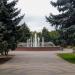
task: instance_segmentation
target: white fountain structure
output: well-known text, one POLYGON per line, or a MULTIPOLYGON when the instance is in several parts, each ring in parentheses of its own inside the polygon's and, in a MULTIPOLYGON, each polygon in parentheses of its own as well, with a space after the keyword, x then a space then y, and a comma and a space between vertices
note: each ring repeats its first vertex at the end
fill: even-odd
POLYGON ((37 46, 40 47, 40 38, 38 36, 37 41, 38 39, 37 43, 37 46))
POLYGON ((60 47, 55 46, 53 42, 46 42, 44 41, 44 37, 41 38, 41 41, 38 35, 37 35, 37 33, 34 34, 34 37, 32 37, 30 39, 27 39, 27 43, 21 43, 19 44, 19 47, 23 47, 23 48, 25 51, 52 51, 53 50, 53 51, 57 51, 60 50, 60 47), (25 48, 24 48, 25 47, 25 48))
POLYGON ((38 46, 37 35, 35 32, 34 41, 34 47, 37 47, 38 46))
POLYGON ((43 45, 40 45, 40 39, 37 35, 37 34, 36 32, 33 38, 31 36, 31 38, 27 40, 27 47, 44 47, 44 37, 42 37, 42 43, 41 44, 43 45))
POLYGON ((42 37, 42 47, 44 47, 44 37, 42 37))

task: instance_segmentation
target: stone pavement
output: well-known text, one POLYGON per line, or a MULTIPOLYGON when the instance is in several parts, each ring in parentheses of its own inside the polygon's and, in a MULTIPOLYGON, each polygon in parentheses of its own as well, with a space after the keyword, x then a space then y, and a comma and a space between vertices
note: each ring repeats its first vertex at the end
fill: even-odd
MULTIPOLYGON (((54 50, 53 52, 51 51, 28 51, 30 52, 24 51, 16 51, 11 53, 16 55, 11 60, 4 64, 0 65, 0 75, 75 75, 75 64, 72 64, 65 61, 56 55, 57 52, 58 53, 58 50, 56 53, 54 50)), ((67 52, 66 50, 65 52, 67 52)))

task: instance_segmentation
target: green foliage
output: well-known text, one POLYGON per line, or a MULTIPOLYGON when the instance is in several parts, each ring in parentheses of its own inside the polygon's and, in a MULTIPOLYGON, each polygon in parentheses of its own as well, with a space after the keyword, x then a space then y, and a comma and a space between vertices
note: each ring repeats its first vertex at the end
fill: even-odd
POLYGON ((53 31, 49 32, 50 39, 54 44, 59 45, 60 43, 60 35, 58 31, 53 31))
POLYGON ((17 38, 19 42, 27 42, 27 39, 30 38, 31 34, 30 30, 29 29, 25 23, 22 25, 17 27, 17 31, 18 35, 17 38))
POLYGON ((4 50, 6 51, 2 51, 5 52, 5 55, 7 55, 10 48, 12 50, 16 48, 16 44, 17 44, 17 38, 16 37, 17 37, 17 31, 16 30, 16 28, 19 23, 22 19, 24 17, 24 15, 21 16, 18 16, 20 14, 20 10, 18 10, 18 8, 15 8, 16 3, 17 4, 18 0, 13 0, 13 1, 9 2, 9 0, 0 0, 0 35, 1 37, 0 37, 0 43, 2 44, 3 43, 5 49, 4 50), (7 44, 8 44, 8 47, 7 47, 7 44), (5 40, 6 42, 4 42, 5 40), (6 49, 8 49, 6 50, 6 49), (4 43, 3 43, 4 42, 4 43), (6 45, 6 46, 5 45, 6 45), (7 47, 7 48, 6 47, 7 47))
POLYGON ((56 45, 60 45, 60 39, 61 41, 60 36, 60 35, 59 31, 49 31, 45 28, 43 28, 42 33, 40 32, 36 34, 40 37, 40 41, 42 41, 42 37, 44 37, 45 42, 50 42, 50 41, 54 43, 56 45))
POLYGON ((1 55, 3 55, 3 51, 4 53, 2 42, 0 42, 0 51, 1 55))
POLYGON ((57 0, 56 2, 53 2, 51 1, 51 5, 54 6, 55 8, 57 8, 58 11, 59 11, 59 14, 56 15, 54 15, 51 13, 49 17, 46 17, 47 20, 51 25, 56 27, 56 29, 59 29, 60 30, 61 39, 63 39, 61 40, 63 43, 66 43, 67 45, 71 45, 71 44, 74 45, 75 44, 75 39, 74 38, 75 38, 74 34, 75 34, 75 1, 74 0, 57 0), (63 41, 62 40, 63 40, 63 41))
POLYGON ((8 45, 7 41, 3 41, 1 42, 0 40, 0 51, 1 55, 8 55, 8 45))
POLYGON ((74 63, 75 65, 75 54, 71 53, 65 53, 61 54, 58 54, 58 56, 59 56, 65 60, 71 63, 74 63))
POLYGON ((42 37, 44 37, 44 40, 45 42, 49 42, 50 41, 49 32, 45 27, 44 27, 42 31, 42 37))

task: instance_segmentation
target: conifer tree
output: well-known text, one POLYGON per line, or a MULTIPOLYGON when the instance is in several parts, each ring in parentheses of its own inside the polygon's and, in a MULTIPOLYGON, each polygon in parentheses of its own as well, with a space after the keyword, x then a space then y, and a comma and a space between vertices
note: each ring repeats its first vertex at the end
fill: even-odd
POLYGON ((51 13, 49 17, 46 17, 47 20, 52 26, 55 26, 57 29, 60 29, 62 31, 62 34, 61 35, 63 35, 62 37, 63 37, 63 39, 67 41, 67 43, 71 43, 73 40, 70 39, 73 38, 72 35, 74 35, 75 32, 75 0, 57 0, 56 2, 53 2, 51 1, 51 4, 52 6, 56 7, 59 12, 59 14, 56 15, 54 15, 51 13), (64 34, 64 35, 63 35, 64 34))
MULTIPOLYGON (((25 15, 19 16, 21 10, 18 10, 18 8, 15 8, 16 3, 17 5, 18 0, 14 0, 10 2, 8 1, 10 0, 0 0, 0 22, 1 22, 4 24, 0 26, 3 26, 1 27, 0 28, 4 27, 5 28, 5 32, 4 30, 2 41, 6 41, 8 43, 8 47, 6 48, 9 48, 5 51, 9 51, 9 49, 14 50, 16 48, 17 44, 17 38, 16 40, 17 35, 16 28, 17 26, 23 18, 24 16, 25 15)), ((9 52, 5 53, 7 56, 8 53, 9 52)), ((0 32, 1 35, 3 33, 1 32, 0 32)))

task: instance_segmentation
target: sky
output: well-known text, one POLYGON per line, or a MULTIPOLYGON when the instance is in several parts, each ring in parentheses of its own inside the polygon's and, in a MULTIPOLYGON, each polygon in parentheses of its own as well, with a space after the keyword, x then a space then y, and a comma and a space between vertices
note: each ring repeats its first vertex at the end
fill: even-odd
MULTIPOLYGON (((25 14, 25 16, 23 20, 22 19, 22 23, 25 22, 30 29, 31 31, 35 31, 39 32, 42 31, 43 27, 45 27, 50 31, 54 30, 54 26, 53 28, 46 20, 45 16, 49 16, 50 13, 56 14, 59 12, 55 9, 57 8, 54 8, 54 7, 50 5, 50 1, 52 0, 19 0, 18 4, 17 5, 18 8, 21 9, 21 14, 25 14)), ((55 1, 57 0, 53 0, 51 1, 55 1)))

